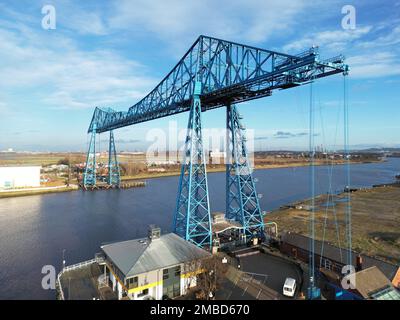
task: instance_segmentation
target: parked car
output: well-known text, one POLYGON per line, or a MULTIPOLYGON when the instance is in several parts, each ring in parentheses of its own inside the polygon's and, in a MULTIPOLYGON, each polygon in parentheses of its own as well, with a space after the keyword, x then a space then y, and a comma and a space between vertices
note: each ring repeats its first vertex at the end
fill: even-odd
POLYGON ((283 294, 284 296, 293 297, 295 296, 296 286, 296 280, 292 278, 288 277, 288 279, 287 277, 283 286, 283 294))

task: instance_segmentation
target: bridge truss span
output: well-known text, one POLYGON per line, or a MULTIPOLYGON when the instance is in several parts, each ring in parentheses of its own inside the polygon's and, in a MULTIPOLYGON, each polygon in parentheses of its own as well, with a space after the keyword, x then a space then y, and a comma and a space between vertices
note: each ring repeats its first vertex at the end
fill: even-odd
MULTIPOLYGON (((243 232, 250 237, 262 237, 264 223, 245 145, 246 139, 236 105, 242 102, 269 96, 276 90, 288 89, 312 82, 319 78, 341 73, 347 75, 348 67, 344 62, 344 56, 337 56, 324 60, 319 57, 318 48, 314 47, 300 54, 293 55, 255 47, 201 35, 188 50, 182 58, 157 86, 141 100, 126 111, 116 111, 112 109, 96 108, 87 132, 91 134, 84 180, 89 186, 96 183, 96 167, 95 138, 97 134, 132 125, 189 111, 188 132, 185 144, 185 151, 182 167, 173 228, 177 234, 201 247, 210 247, 212 243, 212 232, 205 160, 201 132, 201 113, 213 109, 223 107, 227 107, 228 151, 229 158, 226 166, 226 189, 227 202, 226 214, 227 218, 238 221, 243 227, 243 232)), ((109 148, 109 182, 119 185, 119 171, 114 142, 114 137, 111 132, 109 148)))

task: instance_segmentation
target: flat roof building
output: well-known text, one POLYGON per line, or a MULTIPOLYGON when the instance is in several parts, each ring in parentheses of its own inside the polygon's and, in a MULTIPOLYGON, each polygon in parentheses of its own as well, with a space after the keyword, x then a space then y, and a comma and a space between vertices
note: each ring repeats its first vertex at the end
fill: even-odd
POLYGON ((40 187, 40 176, 41 166, 4 166, 0 168, 0 189, 8 189, 30 187, 40 187))

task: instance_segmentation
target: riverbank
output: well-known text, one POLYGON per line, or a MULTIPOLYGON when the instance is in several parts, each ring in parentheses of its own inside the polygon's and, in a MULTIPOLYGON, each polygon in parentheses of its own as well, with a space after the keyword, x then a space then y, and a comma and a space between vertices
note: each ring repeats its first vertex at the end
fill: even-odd
MULTIPOLYGON (((70 187, 63 185, 35 188, 0 191, 0 199, 3 198, 23 196, 36 195, 51 193, 66 192, 79 190, 78 185, 70 185, 70 187)), ((172 171, 139 173, 139 174, 132 176, 121 176, 121 182, 126 184, 132 181, 175 176, 179 176, 181 172, 180 170, 170 170, 172 171)), ((260 170, 284 168, 292 168, 309 166, 309 162, 296 162, 292 163, 270 164, 260 164, 255 166, 255 170, 260 170)), ((212 173, 225 172, 226 168, 225 165, 207 165, 207 173, 212 173)), ((378 161, 352 161, 351 164, 361 164, 383 162, 383 160, 378 161)), ((316 166, 331 165, 333 163, 328 163, 324 160, 317 160, 315 163, 316 166)), ((343 161, 335 161, 333 165, 342 165, 346 163, 343 161)))
POLYGON ((24 196, 37 195, 51 193, 55 193, 66 192, 75 191, 79 189, 80 188, 76 185, 72 185, 68 186, 64 186, 46 187, 31 188, 0 191, 0 199, 2 198, 17 197, 24 196))
MULTIPOLYGON (((369 188, 363 188, 351 193, 352 227, 352 246, 354 250, 393 263, 400 264, 400 184, 390 184, 369 188)), ((345 226, 345 211, 348 203, 346 200, 348 193, 342 193, 332 197, 325 195, 315 197, 315 239, 326 241, 340 247, 346 247, 345 226)), ((273 221, 277 223, 280 231, 290 231, 308 236, 310 211, 310 199, 297 202, 289 206, 285 206, 268 214, 264 219, 269 222, 273 221)))
MULTIPOLYGON (((166 177, 175 176, 179 176, 181 172, 180 170, 171 170, 169 171, 157 172, 147 173, 140 173, 136 175, 132 176, 122 176, 120 180, 131 180, 148 179, 166 177)), ((274 169, 283 168, 292 168, 309 166, 310 164, 307 162, 295 162, 293 163, 271 164, 263 164, 255 165, 254 170, 274 169)), ((207 165, 207 173, 225 172, 226 168, 225 165, 223 165, 212 167, 212 165, 207 165)), ((383 159, 378 161, 353 161, 349 164, 360 164, 377 163, 385 161, 383 159)), ((316 161, 315 166, 331 165, 333 164, 329 162, 323 161, 316 161)), ((343 165, 347 162, 343 161, 335 161, 333 165, 343 165)))

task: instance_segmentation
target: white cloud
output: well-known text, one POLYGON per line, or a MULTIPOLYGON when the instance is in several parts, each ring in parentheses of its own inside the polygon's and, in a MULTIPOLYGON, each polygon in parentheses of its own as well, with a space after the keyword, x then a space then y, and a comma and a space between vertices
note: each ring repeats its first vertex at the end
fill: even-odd
POLYGON ((335 50, 339 50, 344 48, 351 43, 365 35, 370 32, 372 26, 366 26, 364 27, 359 27, 354 30, 346 30, 342 29, 317 32, 303 38, 290 43, 284 46, 283 49, 286 52, 301 51, 305 49, 309 48, 314 45, 317 46, 322 46, 327 49, 335 50))
POLYGON ((388 33, 384 35, 382 35, 378 37, 372 41, 367 41, 360 43, 360 46, 364 48, 375 48, 379 46, 389 46, 398 45, 400 42, 400 26, 396 26, 388 33))
POLYGON ((65 26, 82 34, 97 35, 105 35, 108 33, 108 29, 100 14, 101 13, 91 12, 79 11, 78 13, 74 13, 70 16, 66 20, 62 21, 65 26))
POLYGON ((133 33, 148 31, 168 41, 187 41, 201 34, 210 35, 223 38, 232 39, 240 37, 241 41, 259 42, 267 39, 272 35, 289 30, 296 22, 296 15, 312 4, 303 0, 296 1, 286 0, 275 1, 267 0, 251 0, 239 2, 225 0, 217 1, 210 0, 200 1, 182 1, 178 0, 166 1, 154 1, 140 0, 135 2, 124 0, 116 4, 115 13, 108 19, 108 23, 111 28, 128 30, 133 33))
POLYGON ((350 75, 355 78, 372 78, 379 77, 400 75, 400 63, 397 58, 396 54, 389 52, 379 52, 381 53, 369 54, 357 55, 349 57, 347 61, 350 67, 350 75))
MULTIPOLYGON (((138 63, 127 59, 110 50, 82 50, 77 47, 74 42, 63 36, 61 32, 54 31, 46 32, 37 31, 21 24, 15 23, 12 28, 0 29, 0 50, 2 57, 0 63, 2 74, 0 78, 0 89, 7 94, 17 90, 25 91, 28 96, 31 91, 38 98, 37 103, 56 108, 78 108, 122 104, 126 107, 145 95, 156 83, 152 78, 145 75, 145 68, 138 63)), ((5 22, 0 20, 0 24, 4 26, 5 22)))

